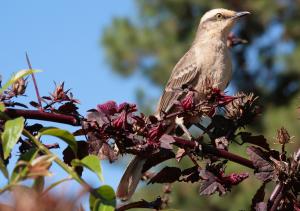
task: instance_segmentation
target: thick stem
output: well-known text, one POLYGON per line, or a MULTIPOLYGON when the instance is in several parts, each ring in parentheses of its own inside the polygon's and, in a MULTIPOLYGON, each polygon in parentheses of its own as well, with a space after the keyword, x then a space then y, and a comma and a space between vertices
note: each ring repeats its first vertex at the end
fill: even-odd
POLYGON ((75 126, 80 126, 81 124, 79 119, 74 116, 62 114, 52 113, 48 113, 43 111, 35 110, 14 109, 10 108, 6 108, 4 112, 6 114, 11 118, 14 118, 22 116, 26 119, 31 119, 47 121, 55 122, 60 123, 67 124, 75 126))
MULTIPOLYGON (((255 168, 252 162, 252 161, 235 154, 229 152, 225 150, 221 150, 211 146, 205 144, 201 144, 201 149, 199 150, 202 150, 204 154, 210 154, 227 159, 234 162, 250 168, 253 169, 255 168)), ((195 149, 197 148, 199 144, 197 142, 189 141, 186 140, 181 138, 175 137, 174 136, 175 142, 174 144, 182 148, 190 148, 195 149)))

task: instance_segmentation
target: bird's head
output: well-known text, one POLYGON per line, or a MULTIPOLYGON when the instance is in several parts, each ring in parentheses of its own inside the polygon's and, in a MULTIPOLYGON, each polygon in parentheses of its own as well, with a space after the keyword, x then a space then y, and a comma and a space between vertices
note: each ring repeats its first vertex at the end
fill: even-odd
POLYGON ((206 30, 207 34, 215 35, 218 35, 225 39, 226 38, 236 22, 238 20, 242 17, 251 13, 246 11, 241 12, 237 12, 230 10, 224 9, 218 8, 220 9, 214 9, 207 12, 203 15, 200 21, 199 28, 199 33, 205 33, 206 30))

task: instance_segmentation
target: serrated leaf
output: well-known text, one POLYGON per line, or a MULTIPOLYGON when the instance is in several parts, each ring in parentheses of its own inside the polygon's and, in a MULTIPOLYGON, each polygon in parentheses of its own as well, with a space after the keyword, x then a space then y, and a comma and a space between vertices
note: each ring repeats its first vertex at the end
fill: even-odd
POLYGON ((53 136, 59 138, 68 144, 74 152, 76 155, 77 151, 77 143, 74 136, 69 131, 60 129, 58 128, 44 128, 40 130, 40 136, 47 135, 53 136))
POLYGON ((97 199, 94 195, 90 194, 89 202, 90 204, 90 210, 95 211, 111 211, 115 210, 116 202, 116 197, 114 191, 110 186, 106 185, 105 185, 93 190, 100 196, 97 199))
POLYGON ((269 154, 268 152, 263 150, 260 148, 252 146, 249 146, 246 151, 249 156, 251 161, 252 161, 255 168, 255 175, 259 180, 266 181, 274 178, 275 176, 276 178, 275 170, 273 166, 270 162, 269 158, 269 154))
POLYGON ((227 192, 226 191, 225 187, 221 184, 216 176, 212 173, 206 170, 201 170, 203 175, 208 179, 204 180, 203 181, 199 189, 199 190, 200 195, 211 195, 217 192, 220 194, 218 195, 223 195, 227 192))
POLYGON ((103 178, 102 171, 99 158, 97 156, 93 155, 90 155, 85 157, 81 160, 77 159, 72 160, 72 166, 76 167, 77 166, 82 166, 94 172, 102 182, 104 180, 103 178))
POLYGON ((4 126, 4 130, 2 134, 1 135, 2 143, 3 145, 4 159, 7 159, 9 156, 12 149, 15 145, 19 139, 22 133, 22 131, 24 127, 24 118, 22 117, 18 117, 18 118, 11 120, 6 121, 4 126))
POLYGON ((265 149, 268 151, 270 151, 270 147, 268 143, 267 142, 266 138, 262 135, 252 135, 251 133, 247 132, 240 132, 239 134, 243 143, 250 143, 256 145, 265 149))
POLYGON ((32 73, 41 72, 41 70, 27 69, 25 70, 23 70, 19 71, 11 77, 9 81, 4 84, 2 88, 0 88, 0 94, 1 94, 11 85, 16 81, 21 78, 26 76, 32 74, 32 73))

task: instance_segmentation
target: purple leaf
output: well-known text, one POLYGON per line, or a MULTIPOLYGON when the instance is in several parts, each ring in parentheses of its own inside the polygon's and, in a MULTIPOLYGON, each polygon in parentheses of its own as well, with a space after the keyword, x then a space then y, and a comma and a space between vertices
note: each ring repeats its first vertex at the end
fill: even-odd
POLYGON ((175 141, 175 138, 174 140, 173 136, 165 134, 161 136, 159 140, 160 142, 160 147, 166 149, 171 149, 169 150, 173 149, 172 143, 176 142, 175 141))
POLYGON ((227 192, 226 191, 225 187, 221 184, 216 176, 212 173, 206 170, 201 170, 201 173, 202 177, 208 178, 205 181, 204 179, 200 187, 199 191, 200 195, 211 195, 218 191, 219 195, 223 195, 227 192))
POLYGON ((252 136, 251 133, 247 132, 242 132, 238 134, 240 135, 243 142, 244 143, 250 143, 256 145, 265 149, 269 151, 270 149, 270 147, 268 143, 267 142, 267 141, 263 135, 252 136))
POLYGON ((69 114, 67 115, 74 114, 72 115, 76 114, 74 115, 78 114, 77 109, 78 111, 78 107, 72 102, 68 102, 62 105, 58 108, 58 112, 64 114, 69 114))
POLYGON ((153 177, 151 179, 148 183, 148 184, 159 183, 172 183, 178 180, 181 174, 181 170, 179 168, 175 167, 168 167, 168 166, 164 168, 158 173, 153 177))
POLYGON ((260 203, 257 203, 255 207, 255 211, 267 211, 267 203, 263 202, 258 202, 260 203))
POLYGON ((34 101, 30 101, 29 104, 34 107, 37 108, 39 108, 39 104, 38 103, 34 101))
POLYGON ((257 204, 259 204, 259 203, 264 201, 265 193, 265 188, 266 182, 264 182, 261 186, 256 192, 252 199, 251 210, 261 210, 256 208, 261 206, 257 204))
POLYGON ((108 124, 110 122, 106 115, 105 114, 101 112, 96 111, 94 112, 90 112, 87 116, 88 123, 89 122, 97 122, 97 123, 101 128, 104 124, 108 124))
POLYGON ((200 170, 198 166, 193 166, 193 167, 185 169, 186 170, 183 170, 181 175, 182 175, 180 179, 180 181, 189 182, 193 183, 198 181, 203 178, 200 177, 200 170))
POLYGON ((266 151, 264 151, 257 147, 251 146, 247 148, 247 153, 250 157, 251 160, 256 169, 255 170, 255 174, 257 178, 263 181, 266 181, 274 178, 275 176, 275 172, 274 168, 270 162, 269 157, 269 153, 266 151))
MULTIPOLYGON (((77 141, 78 150, 77 151, 77 157, 75 157, 75 156, 74 152, 70 146, 67 147, 63 152, 63 158, 64 162, 70 166, 71 166, 71 161, 75 158, 81 159, 88 155, 88 143, 84 141, 77 141)), ((80 177, 82 174, 83 168, 81 166, 77 166, 75 169, 75 170, 80 177)))

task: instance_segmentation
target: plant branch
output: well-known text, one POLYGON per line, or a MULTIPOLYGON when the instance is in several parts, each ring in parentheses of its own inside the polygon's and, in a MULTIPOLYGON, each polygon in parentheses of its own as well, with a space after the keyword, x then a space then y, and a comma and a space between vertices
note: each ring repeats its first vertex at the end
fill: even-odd
MULTIPOLYGON (((250 168, 253 169, 255 168, 252 162, 252 161, 235 154, 229 152, 225 150, 218 149, 214 147, 210 146, 206 144, 201 144, 200 149, 198 150, 202 150, 204 154, 210 154, 227 159, 234 162, 250 168)), ((186 140, 178 137, 174 137, 175 141, 174 145, 175 145, 182 148, 190 148, 195 149, 200 146, 199 145, 197 142, 189 141, 186 140)))
MULTIPOLYGON (((39 92, 39 91, 36 80, 34 73, 31 74, 35 90, 37 97, 37 98, 39 105, 39 109, 42 111, 43 110, 42 105, 41 98, 39 92)), ((26 51, 26 59, 29 69, 32 70, 32 66, 28 55, 26 51)))
POLYGON ((74 116, 68 115, 63 114, 51 113, 46 112, 37 110, 32 110, 18 109, 6 108, 4 112, 6 114, 11 118, 14 118, 22 116, 23 117, 26 119, 31 119, 47 121, 55 122, 59 123, 66 124, 74 126, 79 126, 82 124, 81 123, 80 119, 74 116))
POLYGON ((120 206, 115 209, 117 211, 124 211, 129 209, 138 208, 146 208, 158 210, 161 209, 162 203, 162 201, 160 197, 157 198, 157 199, 151 202, 145 201, 146 200, 141 200, 139 201, 126 204, 120 206))
POLYGON ((274 189, 271 195, 268 203, 271 207, 270 211, 274 211, 278 209, 277 208, 281 199, 282 198, 284 185, 281 183, 279 184, 277 184, 274 189))

